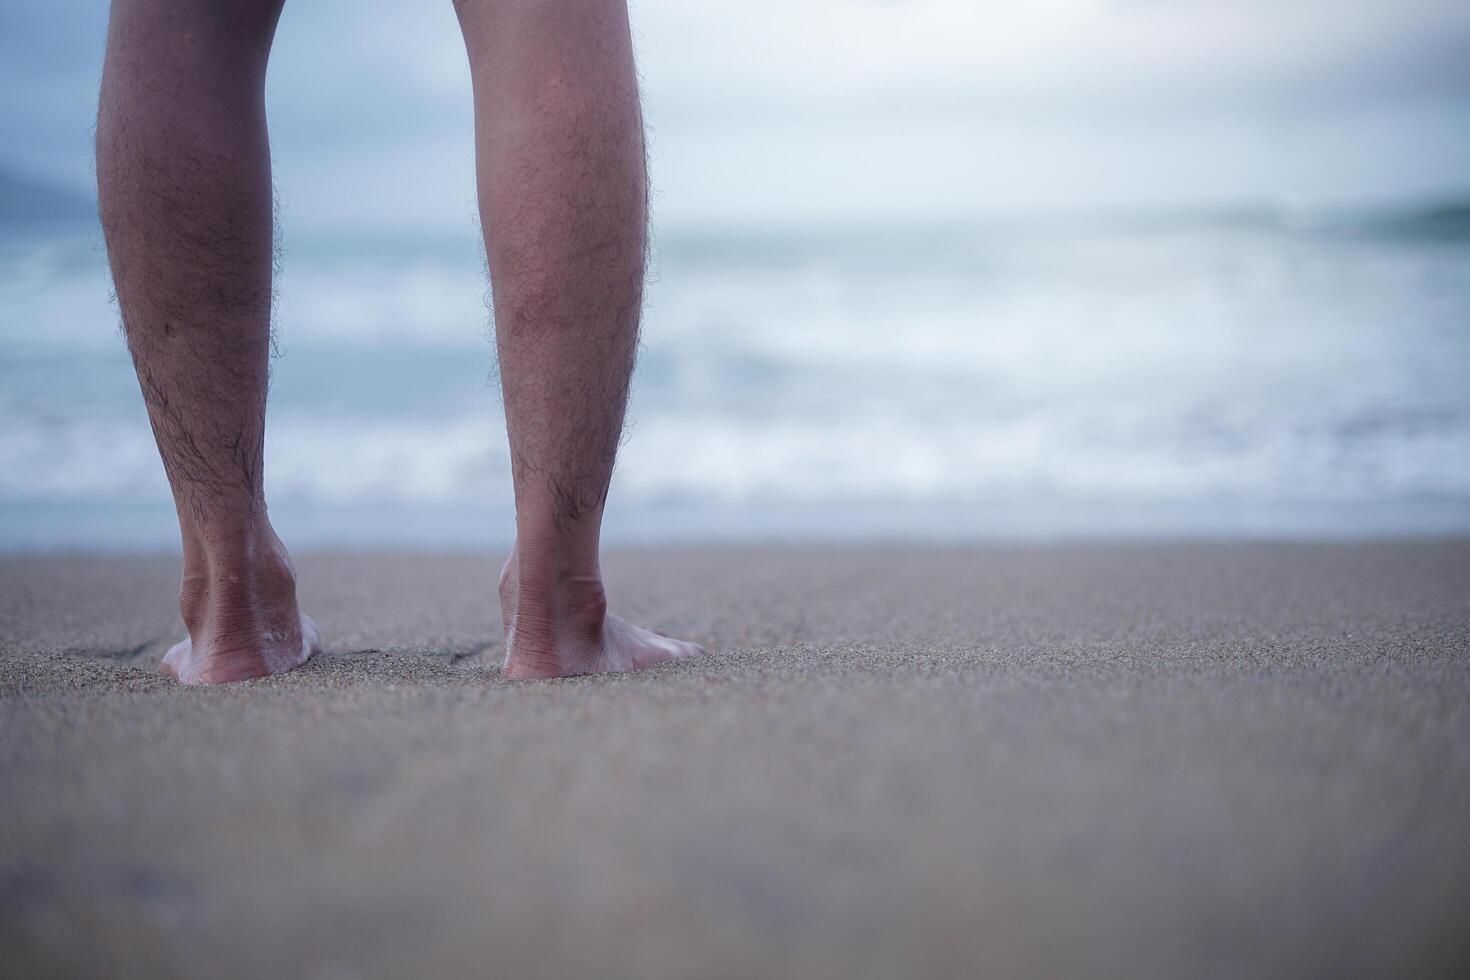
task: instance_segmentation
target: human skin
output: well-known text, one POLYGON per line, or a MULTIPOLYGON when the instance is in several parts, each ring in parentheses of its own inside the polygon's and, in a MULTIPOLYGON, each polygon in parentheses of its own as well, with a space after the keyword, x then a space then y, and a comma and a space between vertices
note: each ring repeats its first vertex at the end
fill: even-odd
MULTIPOLYGON (((97 129, 97 168, 103 225, 125 332, 179 516, 184 564, 180 606, 189 637, 166 654, 163 668, 187 684, 232 681, 279 673, 303 663, 320 645, 317 627, 297 606, 295 569, 268 519, 262 477, 270 344, 274 223, 263 83, 281 0, 113 0, 97 129)), ((492 281, 497 339, 514 479, 518 539, 499 582, 507 650, 506 677, 535 678, 638 668, 699 652, 698 647, 648 631, 608 614, 598 561, 600 524, 623 421, 636 348, 646 245, 646 178, 641 117, 624 0, 465 0, 456 4, 474 76, 478 186, 492 281)))
POLYGON ((268 51, 281 6, 276 0, 203 3, 196 0, 114 0, 111 13, 97 128, 97 165, 102 222, 127 341, 176 505, 184 550, 181 609, 189 638, 168 651, 163 668, 185 683, 229 682, 288 670, 307 660, 320 643, 315 625, 297 609, 294 569, 266 514, 262 459, 269 357, 273 259, 272 198, 263 91, 268 51))
POLYGON ((459 0, 455 4, 468 51, 474 88, 478 195, 492 285, 493 308, 512 463, 518 539, 500 581, 507 650, 506 676, 524 679, 634 669, 701 652, 694 644, 662 636, 609 614, 598 561, 601 522, 623 423, 638 337, 647 244, 647 183, 643 124, 624 0, 459 0))

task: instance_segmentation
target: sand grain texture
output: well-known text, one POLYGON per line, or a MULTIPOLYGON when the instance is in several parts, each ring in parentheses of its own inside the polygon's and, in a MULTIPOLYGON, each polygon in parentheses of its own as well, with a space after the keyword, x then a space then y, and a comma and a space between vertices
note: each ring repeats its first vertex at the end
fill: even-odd
POLYGON ((404 976, 797 977, 1450 975, 1470 953, 1470 542, 1343 545, 1181 544, 962 548, 693 548, 616 553, 605 563, 616 608, 647 625, 704 642, 712 656, 635 675, 517 684, 501 680, 495 556, 312 555, 300 559, 305 605, 326 630, 327 652, 296 674, 217 689, 181 689, 154 671, 178 633, 175 561, 167 558, 19 558, 0 563, 0 969, 7 975, 395 977, 404 976))

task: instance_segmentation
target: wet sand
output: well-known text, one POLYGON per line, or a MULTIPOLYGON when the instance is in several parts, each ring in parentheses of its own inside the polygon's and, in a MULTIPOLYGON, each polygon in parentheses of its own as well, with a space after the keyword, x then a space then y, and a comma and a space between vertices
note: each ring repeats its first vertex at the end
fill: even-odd
POLYGON ((385 977, 420 976, 643 977, 1240 976, 1451 974, 1470 952, 1470 541, 1356 544, 1113 544, 941 549, 704 547, 614 553, 605 563, 615 608, 646 625, 703 642, 711 656, 638 674, 533 684, 502 681, 494 556, 301 556, 304 604, 326 631, 327 652, 295 674, 218 689, 183 689, 155 673, 160 655, 178 636, 173 558, 22 558, 0 562, 0 955, 4 975, 385 977))

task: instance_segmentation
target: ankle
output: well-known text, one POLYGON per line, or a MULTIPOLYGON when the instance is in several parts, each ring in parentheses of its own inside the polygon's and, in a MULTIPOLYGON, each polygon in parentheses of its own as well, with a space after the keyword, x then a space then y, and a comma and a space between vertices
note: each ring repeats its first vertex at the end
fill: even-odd
POLYGON ((527 527, 524 521, 518 528, 516 542, 511 555, 507 570, 517 583, 536 592, 551 595, 569 594, 576 595, 599 590, 601 581, 598 538, 595 528, 588 534, 587 529, 527 527))
POLYGON ((186 546, 180 597, 181 611, 191 634, 207 626, 243 627, 269 608, 295 607, 296 574, 287 551, 267 524, 264 529, 235 530, 202 534, 186 546))
POLYGON ((599 629, 605 618, 607 606, 606 594, 600 577, 596 572, 580 573, 521 563, 502 584, 502 601, 512 590, 516 613, 515 627, 524 631, 546 626, 558 633, 592 633, 599 629))
POLYGON ((589 657, 595 657, 602 646, 607 609, 606 594, 597 568, 584 569, 562 564, 518 546, 501 577, 500 590, 502 609, 507 619, 507 671, 510 676, 531 677, 555 676, 583 672, 589 657))

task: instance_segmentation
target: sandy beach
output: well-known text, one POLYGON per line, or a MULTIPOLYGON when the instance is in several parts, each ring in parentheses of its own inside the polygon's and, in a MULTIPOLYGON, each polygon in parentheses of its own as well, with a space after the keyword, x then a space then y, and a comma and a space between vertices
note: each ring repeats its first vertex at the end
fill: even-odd
POLYGON ((182 689, 155 672, 162 652, 179 637, 173 557, 35 557, 0 561, 0 971, 12 976, 215 977, 589 976, 606 977, 1276 976, 1447 975, 1470 954, 1470 541, 1353 544, 1091 544, 961 548, 713 547, 613 552, 605 565, 615 608, 642 623, 707 645, 710 656, 638 674, 530 684, 502 681, 494 555, 299 555, 304 604, 326 631, 326 653, 295 674, 218 689, 182 689))

